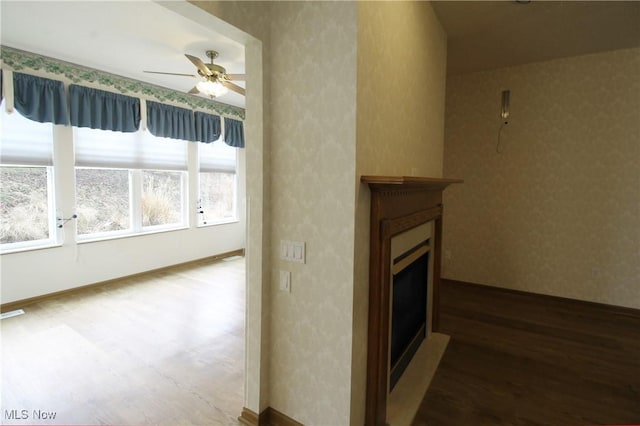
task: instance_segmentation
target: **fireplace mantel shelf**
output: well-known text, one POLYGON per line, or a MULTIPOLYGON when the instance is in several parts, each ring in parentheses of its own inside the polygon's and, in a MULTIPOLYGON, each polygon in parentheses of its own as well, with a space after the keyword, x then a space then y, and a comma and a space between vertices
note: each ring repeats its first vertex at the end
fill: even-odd
POLYGON ((422 188, 428 190, 439 190, 446 188, 448 185, 456 183, 463 183, 463 179, 451 179, 427 177, 405 176, 375 176, 365 175, 361 177, 361 182, 368 184, 370 188, 374 189, 413 188, 422 188))

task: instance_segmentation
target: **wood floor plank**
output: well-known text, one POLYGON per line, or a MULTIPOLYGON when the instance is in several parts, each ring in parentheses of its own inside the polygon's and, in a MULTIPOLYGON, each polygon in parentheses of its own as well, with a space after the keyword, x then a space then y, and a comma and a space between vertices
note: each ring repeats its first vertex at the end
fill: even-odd
POLYGON ((243 405, 244 335, 244 258, 229 259, 160 271, 50 299, 25 307, 26 315, 2 320, 2 367, 1 424, 25 424, 25 419, 9 419, 6 410, 27 410, 33 422, 33 410, 45 410, 58 413, 48 424, 108 424, 131 425, 149 424, 166 425, 187 424, 234 425, 243 405))
POLYGON ((501 425, 569 425, 640 424, 640 317, 624 314, 618 315, 606 307, 518 293, 444 280, 441 289, 441 331, 452 336, 449 345, 413 422, 414 426, 501 425))

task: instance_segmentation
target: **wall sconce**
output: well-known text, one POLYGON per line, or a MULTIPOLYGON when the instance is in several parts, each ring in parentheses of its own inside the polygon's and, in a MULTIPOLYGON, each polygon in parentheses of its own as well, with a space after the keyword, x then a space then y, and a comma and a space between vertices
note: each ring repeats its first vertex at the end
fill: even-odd
POLYGON ((502 100, 501 115, 502 119, 506 122, 504 123, 507 124, 507 120, 509 116, 509 110, 510 94, 510 90, 503 90, 502 93, 502 100))
POLYGON ((496 151, 499 155, 502 153, 501 146, 501 137, 504 126, 508 124, 509 111, 510 99, 510 90, 507 89, 502 91, 501 114, 502 123, 498 131, 498 138, 496 146, 496 151))

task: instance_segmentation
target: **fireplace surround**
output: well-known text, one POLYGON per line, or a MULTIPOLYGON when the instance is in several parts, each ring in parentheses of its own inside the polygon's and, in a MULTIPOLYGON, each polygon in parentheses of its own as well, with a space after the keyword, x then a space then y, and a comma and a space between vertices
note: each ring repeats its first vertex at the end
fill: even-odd
MULTIPOLYGON (((437 331, 439 314, 439 294, 443 206, 442 201, 442 192, 449 184, 462 183, 462 180, 403 176, 361 176, 361 182, 368 184, 371 191, 369 297, 366 406, 365 423, 369 426, 386 426, 387 399, 389 392, 390 360, 390 315, 392 308, 392 279, 393 273, 392 242, 394 238, 426 224, 432 227, 432 234, 429 238, 429 256, 431 264, 431 279, 428 297, 431 314, 431 330, 437 331)), ((430 332, 427 320, 426 333, 430 332)))

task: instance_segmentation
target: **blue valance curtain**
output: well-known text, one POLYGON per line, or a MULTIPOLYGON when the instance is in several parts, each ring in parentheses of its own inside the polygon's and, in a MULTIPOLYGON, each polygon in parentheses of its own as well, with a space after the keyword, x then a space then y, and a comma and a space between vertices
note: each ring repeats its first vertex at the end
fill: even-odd
MULTIPOLYGON (((194 142, 210 143, 218 139, 221 134, 221 118, 215 115, 193 111, 147 100, 147 122, 150 132, 156 136, 187 140, 194 142)), ((245 144, 244 140, 243 121, 225 118, 225 135, 224 140, 227 145, 239 148, 244 148, 245 144)))
POLYGON ((194 117, 193 111, 186 109, 173 106, 150 101, 147 101, 147 125, 149 130, 154 136, 171 138, 192 141, 196 140, 194 117))
MULTIPOLYGON (((73 84, 69 86, 71 126, 125 132, 135 132, 139 129, 142 115, 140 99, 93 88, 73 84)), ((218 140, 221 134, 221 120, 219 116, 150 101, 146 101, 147 127, 154 136, 208 143, 218 140)), ((69 121, 66 99, 63 82, 15 72, 13 76, 15 108, 24 116, 34 121, 68 125, 69 121)), ((228 118, 224 118, 224 141, 227 145, 238 148, 245 148, 243 121, 228 118)), ((2 81, 2 70, 0 70, 0 81, 2 81)))
POLYGON ((244 148, 245 144, 243 127, 243 123, 242 121, 229 118, 225 118, 225 131, 224 140, 227 145, 238 148, 244 148))
MULTIPOLYGON (((209 143, 219 139, 221 132, 221 120, 219 116, 199 112, 195 112, 195 123, 196 141, 200 142, 209 143)), ((225 128, 224 141, 227 145, 238 148, 244 148, 245 144, 244 139, 243 122, 241 121, 228 118, 224 120, 225 128)))
POLYGON ((125 132, 136 132, 139 127, 141 118, 140 99, 92 88, 72 84, 69 86, 71 126, 125 132))
POLYGON ((210 143, 218 140, 221 134, 221 120, 219 116, 214 115, 201 112, 194 112, 195 120, 195 125, 196 141, 206 143, 210 143))
POLYGON ((68 125, 68 120, 66 100, 63 83, 60 81, 14 72, 14 106, 22 115, 32 120, 37 121, 42 123, 49 122, 56 124, 68 125))

